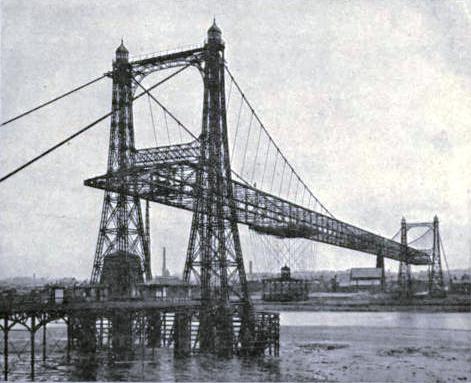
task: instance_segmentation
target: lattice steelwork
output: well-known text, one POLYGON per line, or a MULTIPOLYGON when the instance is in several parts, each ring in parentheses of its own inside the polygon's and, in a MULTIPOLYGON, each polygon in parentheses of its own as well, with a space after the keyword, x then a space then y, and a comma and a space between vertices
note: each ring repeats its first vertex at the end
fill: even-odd
MULTIPOLYGON (((92 284, 107 282, 112 284, 116 293, 123 294, 129 294, 131 288, 138 283, 151 279, 150 262, 150 251, 145 236, 140 202, 139 197, 127 195, 125 190, 127 182, 122 178, 116 191, 106 190, 103 204, 100 227, 91 279, 92 284), (116 270, 119 263, 120 272, 116 270)), ((122 43, 116 52, 112 75, 113 81, 112 108, 108 165, 108 173, 125 171, 133 166, 134 144, 134 136, 132 102, 132 72, 128 60, 128 52, 122 43)))
MULTIPOLYGON (((400 261, 402 248, 400 243, 298 205, 262 191, 238 181, 232 180, 233 188, 233 198, 235 205, 237 222, 248 225, 258 232, 286 238, 304 238, 333 245, 376 255, 381 254, 386 258, 400 261)), ((128 193, 159 203, 193 211, 199 187, 195 174, 200 164, 188 160, 189 154, 184 154, 180 160, 171 160, 167 165, 159 158, 156 166, 151 166, 151 162, 145 166, 137 166, 121 174, 109 174, 85 180, 85 185, 101 189, 118 190, 120 180, 124 175, 127 180, 128 193)), ((407 246, 406 250, 408 263, 418 265, 427 265, 430 261, 429 254, 407 246)), ((224 201, 225 209, 229 209, 228 201, 224 201)), ((175 145, 177 149, 183 145, 175 145)))
MULTIPOLYGON (((136 179, 128 174, 129 169, 144 168, 163 172, 164 179, 156 173, 150 174, 151 180, 160 180, 170 185, 174 177, 193 178, 199 186, 191 209, 194 213, 184 275, 187 282, 195 282, 201 285, 200 337, 199 346, 202 351, 215 351, 219 353, 232 353, 234 346, 247 350, 248 344, 253 344, 252 336, 255 323, 248 293, 238 229, 229 156, 225 104, 224 73, 224 45, 219 28, 215 24, 209 29, 207 41, 203 47, 144 59, 128 63, 127 52, 121 57, 123 46, 117 52, 117 58, 112 74, 114 81, 113 108, 117 110, 113 115, 110 145, 110 162, 107 175, 119 175, 121 180, 116 185, 113 180, 105 183, 106 195, 99 242, 92 280, 97 283, 107 257, 117 246, 113 243, 103 250, 103 243, 110 243, 109 236, 115 234, 117 244, 122 236, 127 240, 119 249, 126 253, 136 253, 136 246, 128 246, 142 243, 143 255, 142 270, 151 269, 146 261, 149 240, 144 233, 139 205, 128 206, 140 198, 139 194, 130 192, 136 179), (133 93, 144 77, 158 70, 191 65, 197 67, 203 75, 204 87, 203 120, 201 136, 195 141, 185 144, 139 150, 134 149, 131 102, 133 93), (240 318, 240 329, 236 340, 234 336, 233 316, 240 318), (130 233, 134 225, 136 229, 137 239, 131 243, 122 232, 130 233), (191 169, 183 168, 189 164, 198 165, 191 169), (137 213, 135 221, 133 212, 137 213), (110 225, 116 219, 116 224, 110 225)), ((164 198, 168 201, 174 198, 183 202, 184 192, 181 188, 178 196, 168 191, 164 198)), ((156 200, 149 195, 146 200, 156 200)))
POLYGON ((209 29, 203 73, 204 87, 203 118, 198 168, 195 175, 198 188, 195 197, 194 211, 183 279, 189 283, 193 279, 201 285, 202 310, 200 314, 200 348, 204 351, 216 349, 220 353, 225 353, 227 348, 232 349, 233 337, 232 321, 233 311, 230 304, 233 297, 242 305, 238 305, 242 331, 248 331, 253 325, 248 293, 236 216, 236 209, 233 197, 226 119, 224 79, 224 45, 219 28, 215 24, 209 29))
POLYGON ((441 250, 442 246, 441 241, 439 230, 439 221, 436 215, 433 222, 433 238, 432 257, 432 261, 430 265, 429 286, 429 294, 436 296, 442 296, 445 294, 445 290, 442 267, 441 258, 441 250))
MULTIPOLYGON (((136 241, 142 248, 142 270, 146 270, 148 247, 138 204, 139 198, 191 211, 193 217, 184 276, 186 281, 199 283, 201 287, 201 300, 199 346, 201 350, 227 354, 235 349, 250 351, 250 346, 258 342, 254 337, 255 318, 247 291, 246 279, 237 224, 245 224, 258 233, 287 238, 303 238, 398 260, 406 253, 408 262, 412 264, 426 264, 430 262, 427 254, 346 223, 331 216, 325 208, 320 212, 259 189, 245 182, 231 179, 226 116, 224 46, 219 28, 214 24, 208 32, 208 38, 204 46, 127 62, 127 58, 121 62, 117 59, 112 74, 115 86, 113 107, 118 109, 113 115, 110 155, 121 159, 122 164, 109 166, 107 174, 86 180, 84 184, 106 191, 99 245, 94 270, 101 270, 103 259, 111 250, 102 251, 100 241, 112 248, 109 238, 112 234, 118 238, 122 230, 129 234, 132 227, 136 228, 136 241), (202 74, 204 85, 203 120, 201 134, 189 143, 137 150, 133 148, 132 109, 125 100, 131 100, 134 91, 140 87, 185 130, 189 131, 142 86, 140 81, 151 73, 169 68, 182 67, 177 73, 189 66, 196 67, 202 74), (234 329, 233 318, 240 318, 240 331, 234 329), (112 204, 112 198, 134 204, 132 208, 122 202, 112 204), (110 230, 109 222, 114 220, 120 223, 110 227, 115 231, 110 230)), ((289 164, 283 163, 294 173, 302 187, 307 189, 289 164)), ((277 147, 277 156, 286 160, 277 147)), ((99 272, 94 272, 94 280, 98 281, 99 272)), ((122 247, 129 253, 131 249, 127 246, 122 247)), ((318 202, 308 189, 308 194, 318 202)))
POLYGON ((405 218, 402 218, 401 223, 401 246, 402 244, 398 276, 398 283, 400 295, 405 298, 412 296, 412 290, 411 267, 409 263, 406 250, 407 248, 407 233, 408 227, 405 218))
POLYGON ((417 248, 422 252, 428 254, 430 258, 429 267, 429 294, 433 296, 443 296, 445 293, 445 289, 441 259, 441 255, 442 245, 439 230, 439 221, 436 215, 432 222, 422 222, 406 223, 404 217, 401 222, 401 243, 403 246, 403 251, 400 262, 398 277, 399 293, 404 297, 410 297, 412 294, 412 282, 410 266, 411 263, 405 250, 409 246, 413 246, 417 248), (408 243, 408 231, 413 228, 426 228, 427 230, 419 237, 408 243))

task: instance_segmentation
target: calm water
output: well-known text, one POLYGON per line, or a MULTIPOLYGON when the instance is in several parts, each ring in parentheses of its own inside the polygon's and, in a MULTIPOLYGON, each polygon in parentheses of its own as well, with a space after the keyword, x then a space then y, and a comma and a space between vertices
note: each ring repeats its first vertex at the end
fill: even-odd
POLYGON ((471 313, 425 313, 403 312, 280 312, 280 318, 281 326, 333 326, 337 327, 350 326, 361 326, 387 328, 405 328, 428 329, 457 330, 462 330, 471 331, 471 313))
MULTIPOLYGON (((185 359, 174 359, 172 350, 160 349, 152 356, 150 350, 142 350, 136 362, 111 362, 103 355, 92 361, 87 359, 68 365, 65 361, 65 339, 61 328, 52 326, 47 330, 51 350, 45 365, 41 360, 41 347, 37 346, 36 380, 60 381, 69 380, 94 380, 117 381, 122 380, 147 381, 283 381, 368 380, 372 369, 384 370, 385 363, 388 364, 396 351, 412 345, 417 349, 419 363, 423 357, 419 350, 426 350, 431 355, 450 356, 450 363, 457 363, 452 373, 458 373, 467 360, 460 360, 461 355, 469 354, 471 338, 471 313, 431 313, 301 312, 282 312, 280 316, 281 322, 281 349, 279 358, 270 357, 245 359, 235 358, 222 360, 214 357, 200 355, 185 359), (354 369, 365 365, 364 375, 354 369), (353 360, 360 355, 368 360, 361 362, 353 360), (357 365, 350 366, 351 361, 357 365)), ((12 357, 10 380, 29 380, 29 356, 27 346, 24 352, 12 357)), ((20 351, 26 343, 14 342, 12 351, 20 351)), ((41 330, 37 335, 37 343, 41 338, 41 330)), ((402 380, 411 380, 406 374, 402 380)), ((452 375, 451 380, 461 377, 452 375)), ((386 375, 379 380, 388 380, 386 375)), ((424 376, 426 380, 432 377, 424 376)))

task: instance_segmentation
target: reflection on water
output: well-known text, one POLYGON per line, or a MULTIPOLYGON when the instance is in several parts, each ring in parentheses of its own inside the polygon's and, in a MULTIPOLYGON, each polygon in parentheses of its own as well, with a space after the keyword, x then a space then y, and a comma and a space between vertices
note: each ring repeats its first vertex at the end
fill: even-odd
MULTIPOLYGON (((130 381, 231 381, 237 380, 242 381, 281 381, 279 358, 270 357, 262 358, 235 358, 223 359, 207 355, 197 355, 190 358, 173 358, 173 350, 159 349, 153 359, 140 360, 129 362, 114 362, 104 358, 99 362, 89 359, 82 359, 81 363, 61 377, 69 380, 130 381)), ((60 380, 57 375, 54 380, 60 380)))
POLYGON ((280 322, 281 326, 333 326, 337 327, 344 326, 361 326, 391 328, 404 328, 431 329, 464 330, 471 331, 471 313, 426 313, 404 312, 280 312, 280 322))
MULTIPOLYGON (((371 380, 372 376, 391 381, 397 376, 370 375, 388 372, 387 367, 399 352, 410 358, 409 367, 402 370, 402 381, 414 380, 414 374, 422 368, 431 375, 417 375, 426 381, 444 377, 432 374, 433 368, 437 367, 437 374, 445 374, 432 357, 447 361, 450 372, 446 377, 455 381, 466 363, 465 356, 470 353, 471 333, 471 313, 449 313, 307 312, 282 312, 280 316, 281 322, 281 344, 280 357, 238 358, 221 359, 213 356, 198 355, 188 358, 174 358, 171 349, 154 349, 142 348, 135 350, 136 361, 121 362, 105 352, 92 356, 72 354, 72 362, 68 364, 64 353, 65 335, 62 327, 52 325, 48 330, 52 345, 56 345, 55 351, 49 353, 45 364, 37 357, 36 380, 59 381, 195 381, 280 381, 371 380), (433 362, 430 366, 427 361, 433 362)), ((11 363, 11 380, 28 380, 29 354, 11 363)), ((14 345, 15 350, 23 347, 19 338, 14 345)))

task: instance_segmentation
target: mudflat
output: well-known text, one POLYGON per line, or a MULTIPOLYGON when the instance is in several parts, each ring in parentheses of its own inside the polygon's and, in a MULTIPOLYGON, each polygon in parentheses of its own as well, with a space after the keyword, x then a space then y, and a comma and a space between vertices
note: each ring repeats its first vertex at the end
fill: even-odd
POLYGON ((281 339, 282 345, 280 358, 281 362, 280 370, 282 381, 329 381, 352 382, 458 382, 471 380, 471 331, 464 330, 366 327, 358 326, 333 327, 324 326, 281 326, 281 339))

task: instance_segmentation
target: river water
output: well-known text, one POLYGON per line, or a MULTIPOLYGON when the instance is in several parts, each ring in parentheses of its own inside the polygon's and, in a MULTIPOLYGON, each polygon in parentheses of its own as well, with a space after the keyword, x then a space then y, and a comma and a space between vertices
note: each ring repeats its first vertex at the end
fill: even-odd
POLYGON ((280 312, 280 322, 281 326, 331 326, 337 327, 350 326, 361 326, 387 328, 407 328, 449 330, 462 330, 471 331, 471 313, 428 313, 406 312, 280 312))
MULTIPOLYGON (((281 344, 279 357, 217 359, 211 356, 199 355, 184 359, 174 359, 172 350, 160 349, 153 356, 146 350, 144 358, 133 362, 111 363, 105 357, 92 364, 89 360, 67 364, 65 360, 64 339, 59 327, 50 326, 48 335, 51 348, 46 363, 42 363, 39 346, 37 358, 36 381, 81 381, 85 380, 116 381, 122 380, 139 381, 356 381, 389 381, 393 382, 408 381, 471 381, 471 313, 341 312, 281 312, 280 316, 281 324, 281 344)), ((29 380, 29 356, 27 349, 20 353, 24 345, 19 341, 12 345, 17 354, 12 356, 10 380, 29 380)))

